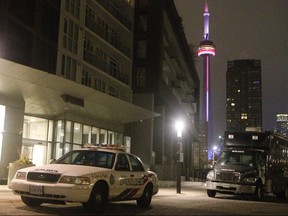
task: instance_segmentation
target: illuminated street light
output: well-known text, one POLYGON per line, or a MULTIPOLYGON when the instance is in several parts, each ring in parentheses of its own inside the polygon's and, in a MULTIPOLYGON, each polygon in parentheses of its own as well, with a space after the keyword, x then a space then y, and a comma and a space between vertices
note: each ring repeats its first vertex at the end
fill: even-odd
POLYGON ((177 193, 181 193, 181 170, 183 159, 183 149, 182 136, 182 132, 184 127, 184 123, 181 121, 177 121, 175 125, 177 133, 177 143, 179 146, 178 155, 179 153, 179 160, 177 160, 177 185, 176 189, 177 193))
POLYGON ((177 138, 182 138, 182 133, 184 126, 183 122, 181 121, 177 121, 175 125, 177 133, 177 138))

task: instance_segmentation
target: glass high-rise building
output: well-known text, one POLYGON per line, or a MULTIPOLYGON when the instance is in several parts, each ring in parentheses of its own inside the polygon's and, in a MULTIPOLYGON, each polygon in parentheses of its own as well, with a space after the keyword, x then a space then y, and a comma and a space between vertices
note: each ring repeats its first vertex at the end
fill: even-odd
POLYGON ((228 61, 227 67, 226 78, 226 131, 235 131, 239 132, 247 130, 247 128, 253 128, 262 129, 262 96, 261 73, 261 61, 253 59, 245 59, 239 60, 228 61))
POLYGON ((276 117, 276 121, 275 132, 278 133, 279 133, 285 136, 288 136, 288 114, 277 114, 276 117))

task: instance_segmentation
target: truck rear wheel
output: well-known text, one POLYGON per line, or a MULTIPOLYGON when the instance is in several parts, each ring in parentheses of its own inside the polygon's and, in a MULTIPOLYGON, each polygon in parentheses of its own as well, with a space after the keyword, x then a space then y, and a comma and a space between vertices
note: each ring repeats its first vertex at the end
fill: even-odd
POLYGON ((258 183, 256 186, 254 194, 254 200, 259 201, 262 199, 263 195, 263 187, 261 183, 258 183))
POLYGON ((212 190, 207 190, 207 193, 208 197, 215 197, 216 195, 216 191, 212 190))

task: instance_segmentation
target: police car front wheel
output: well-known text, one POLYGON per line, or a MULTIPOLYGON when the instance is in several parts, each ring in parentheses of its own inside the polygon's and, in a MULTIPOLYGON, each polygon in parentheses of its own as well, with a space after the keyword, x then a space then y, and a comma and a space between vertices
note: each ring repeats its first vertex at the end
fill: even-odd
POLYGON ((85 208, 90 211, 97 212, 103 212, 104 209, 107 203, 107 193, 105 187, 104 187, 99 184, 100 185, 96 185, 91 193, 90 197, 88 201, 88 202, 82 204, 84 208, 85 208))
POLYGON ((41 200, 28 197, 24 196, 21 196, 21 198, 22 202, 28 206, 32 207, 36 207, 40 206, 43 202, 41 200))
POLYGON ((148 208, 150 205, 152 197, 152 189, 153 191, 152 185, 147 185, 144 190, 142 195, 141 198, 137 199, 137 205, 140 207, 144 208, 148 208))

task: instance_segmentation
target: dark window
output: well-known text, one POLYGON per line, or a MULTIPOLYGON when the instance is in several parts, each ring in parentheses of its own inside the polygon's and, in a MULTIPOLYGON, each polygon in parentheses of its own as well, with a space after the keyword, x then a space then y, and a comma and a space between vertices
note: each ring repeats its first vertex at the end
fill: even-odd
POLYGON ((110 152, 94 151, 71 151, 65 155, 55 162, 57 164, 72 164, 90 166, 101 167, 111 169, 113 168, 115 158, 115 154, 110 152))
POLYGON ((119 155, 118 153, 117 161, 116 165, 115 170, 120 171, 130 171, 129 164, 126 154, 124 154, 120 153, 119 155))
POLYGON ((143 166, 141 161, 136 157, 132 155, 128 155, 130 163, 132 167, 132 171, 143 171, 145 170, 143 166))

